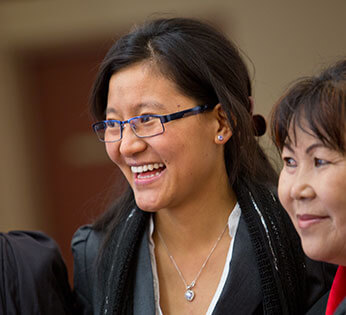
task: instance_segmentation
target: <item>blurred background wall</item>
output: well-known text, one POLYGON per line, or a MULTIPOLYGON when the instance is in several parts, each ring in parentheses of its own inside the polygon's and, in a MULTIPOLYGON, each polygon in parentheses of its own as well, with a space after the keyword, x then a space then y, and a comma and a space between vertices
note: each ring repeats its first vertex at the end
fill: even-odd
MULTIPOLYGON (((0 0, 0 141, 1 145, 0 166, 0 231, 19 229, 41 229, 58 241, 71 274, 72 260, 69 245, 73 233, 79 225, 91 222, 105 207, 109 199, 117 195, 122 187, 120 172, 107 160, 102 143, 98 143, 90 128, 91 121, 87 109, 89 91, 99 63, 111 44, 134 24, 163 14, 202 18, 218 24, 243 51, 253 78, 255 111, 268 117, 271 107, 291 81, 300 76, 316 73, 321 67, 346 55, 346 0, 330 0, 280 1, 276 0, 254 1, 247 0, 211 1, 196 0, 182 1, 96 1, 0 0)), ((262 143, 270 151, 270 144, 268 139, 262 143)))

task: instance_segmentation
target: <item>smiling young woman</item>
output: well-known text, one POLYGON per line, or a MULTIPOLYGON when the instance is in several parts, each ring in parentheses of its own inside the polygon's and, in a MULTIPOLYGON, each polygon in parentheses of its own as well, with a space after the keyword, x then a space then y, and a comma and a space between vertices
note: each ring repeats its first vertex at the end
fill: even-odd
POLYGON ((192 19, 174 18, 154 20, 138 27, 115 43, 101 65, 94 87, 91 100, 92 112, 96 120, 93 127, 99 139, 105 143, 108 156, 121 169, 129 184, 128 190, 94 225, 79 228, 72 242, 75 259, 75 290, 85 314, 303 314, 329 287, 321 264, 312 262, 304 256, 296 233, 275 195, 276 175, 257 141, 257 137, 266 131, 262 119, 253 117, 253 105, 249 75, 245 65, 233 43, 209 25, 192 19), (310 276, 314 278, 313 284, 309 283, 310 276))
MULTIPOLYGON (((231 209, 235 204, 235 196, 232 201, 228 195, 230 189, 223 159, 223 147, 217 139, 217 135, 222 134, 225 142, 230 138, 231 132, 225 120, 219 120, 220 106, 215 106, 213 110, 166 123, 164 132, 157 136, 141 138, 137 136, 139 128, 156 131, 156 124, 148 120, 141 124, 137 123, 135 128, 124 128, 121 141, 106 143, 106 149, 109 156, 114 163, 119 166, 133 190, 137 206, 142 210, 151 212, 161 210, 156 217, 160 216, 166 210, 171 213, 178 211, 182 214, 187 211, 186 215, 191 212, 186 200, 194 200, 194 207, 199 210, 189 214, 190 218, 201 216, 201 209, 207 209, 213 204, 215 208, 227 211, 227 218, 231 209), (211 191, 211 187, 218 187, 215 192, 211 191), (216 200, 211 200, 217 194, 216 200), (218 197, 224 194, 224 198, 218 197)), ((123 69, 112 76, 109 83, 109 87, 106 119, 113 119, 122 120, 142 115, 155 114, 155 115, 170 114, 189 109, 199 105, 196 100, 181 93, 170 80, 157 73, 145 61, 123 69)), ((157 119, 158 128, 162 128, 160 120, 157 119)))
MULTIPOLYGON (((278 192, 280 200, 287 211, 301 238, 302 245, 305 252, 310 258, 335 264, 340 265, 333 286, 329 299, 327 310, 327 314, 333 314, 337 306, 346 296, 346 127, 346 60, 342 60, 315 77, 305 78, 296 83, 283 97, 276 106, 273 113, 272 130, 277 145, 281 153, 284 165, 280 175, 278 192)), ((336 314, 346 314, 346 299, 345 301, 336 314)))

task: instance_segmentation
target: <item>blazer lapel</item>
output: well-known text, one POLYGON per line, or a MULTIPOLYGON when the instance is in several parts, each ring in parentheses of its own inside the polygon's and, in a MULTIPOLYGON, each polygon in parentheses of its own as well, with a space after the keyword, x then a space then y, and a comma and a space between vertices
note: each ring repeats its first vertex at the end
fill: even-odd
POLYGON ((232 257, 230 264, 229 274, 222 292, 213 314, 247 314, 262 313, 262 298, 260 278, 255 257, 246 224, 242 216, 240 218, 237 232, 234 241, 234 245, 232 257))
POLYGON ((148 238, 148 234, 147 229, 141 241, 139 246, 138 257, 137 261, 135 282, 134 289, 134 299, 133 303, 134 307, 134 315, 144 315, 155 314, 155 303, 153 283, 153 279, 152 268, 150 259, 150 255, 148 238))

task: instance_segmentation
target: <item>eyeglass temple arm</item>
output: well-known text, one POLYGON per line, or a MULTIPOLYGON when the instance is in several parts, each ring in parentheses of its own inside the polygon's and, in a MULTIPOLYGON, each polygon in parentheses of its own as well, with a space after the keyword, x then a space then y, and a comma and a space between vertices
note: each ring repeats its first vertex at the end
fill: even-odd
POLYGON ((214 105, 200 105, 202 106, 193 107, 195 108, 185 110, 177 113, 161 116, 160 117, 162 123, 166 123, 167 122, 185 117, 191 116, 205 111, 214 107, 214 105))

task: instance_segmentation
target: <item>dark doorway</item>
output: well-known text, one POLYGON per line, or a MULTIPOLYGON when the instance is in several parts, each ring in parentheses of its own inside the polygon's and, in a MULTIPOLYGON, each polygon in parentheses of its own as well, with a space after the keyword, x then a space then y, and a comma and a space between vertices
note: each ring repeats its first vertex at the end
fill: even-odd
POLYGON ((102 143, 99 143, 91 128, 92 120, 88 112, 88 99, 91 87, 99 65, 110 44, 102 44, 96 43, 74 47, 65 47, 53 48, 27 53, 25 59, 25 66, 30 84, 30 95, 26 111, 30 111, 31 120, 28 127, 33 129, 36 138, 32 140, 32 147, 38 160, 41 180, 41 184, 38 188, 43 198, 47 215, 51 222, 44 231, 54 238, 58 242, 68 268, 70 280, 72 279, 73 261, 70 246, 72 235, 80 225, 91 223, 105 208, 110 199, 114 199, 119 193, 123 184, 123 178, 117 167, 108 160, 102 143))

